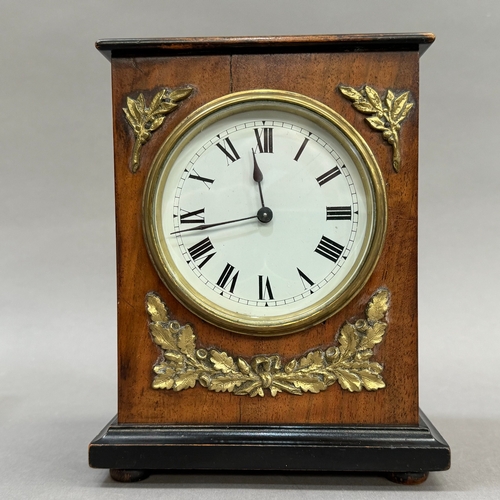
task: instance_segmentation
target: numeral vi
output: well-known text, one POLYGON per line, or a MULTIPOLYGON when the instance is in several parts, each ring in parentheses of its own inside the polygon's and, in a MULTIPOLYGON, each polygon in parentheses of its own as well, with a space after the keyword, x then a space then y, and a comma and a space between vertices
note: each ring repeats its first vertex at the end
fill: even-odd
POLYGON ((270 282, 268 278, 266 277, 264 281, 264 276, 259 275, 259 300, 266 300, 266 298, 271 299, 269 300, 274 300, 274 298, 270 282))

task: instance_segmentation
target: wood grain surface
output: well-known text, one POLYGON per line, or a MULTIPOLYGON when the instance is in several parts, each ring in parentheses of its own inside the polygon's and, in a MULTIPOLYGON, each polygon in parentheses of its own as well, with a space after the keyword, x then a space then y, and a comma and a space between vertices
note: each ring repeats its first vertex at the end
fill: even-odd
POLYGON ((418 424, 417 311, 417 180, 418 152, 418 44, 414 50, 354 52, 308 52, 274 53, 270 44, 267 54, 197 54, 160 57, 112 57, 112 63, 117 237, 119 393, 118 418, 120 423, 283 424, 418 424), (385 179, 388 199, 388 230, 381 258, 363 290, 341 311, 320 325, 303 332, 275 338, 250 337, 219 330, 196 317, 175 300, 158 276, 149 258, 144 240, 142 224, 142 197, 148 172, 157 150, 175 126, 191 112, 211 100, 232 92, 261 88, 287 90, 307 95, 324 103, 345 117, 360 133, 373 151, 385 179), (390 289, 391 297, 387 332, 382 343, 376 347, 374 359, 384 365, 383 375, 387 388, 372 392, 349 393, 336 384, 321 393, 298 396, 282 393, 274 397, 254 398, 211 392, 199 386, 179 392, 152 389, 153 365, 161 354, 148 333, 148 316, 145 309, 145 295, 151 291, 157 292, 167 304, 173 315, 181 324, 192 323, 200 346, 222 350, 233 356, 249 358, 256 354, 279 354, 286 359, 299 356, 314 348, 324 348, 334 342, 340 326, 348 319, 363 317, 365 305, 373 293, 381 286, 390 289), (398 93, 409 89, 414 107, 403 124, 400 135, 402 160, 399 174, 392 169, 392 149, 338 90, 338 84, 359 88, 367 83, 383 96, 388 88, 398 93), (195 90, 165 121, 142 148, 141 167, 136 174, 131 174, 130 165, 134 136, 122 110, 128 96, 135 98, 142 92, 148 104, 159 89, 186 86, 193 86, 195 90))

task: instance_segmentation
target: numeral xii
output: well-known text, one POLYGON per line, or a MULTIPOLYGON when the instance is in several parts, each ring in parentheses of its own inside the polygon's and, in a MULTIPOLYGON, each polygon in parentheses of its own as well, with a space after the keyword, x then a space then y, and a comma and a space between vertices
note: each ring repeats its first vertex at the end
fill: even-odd
POLYGON ((254 129, 255 134, 257 142, 257 148, 260 153, 273 153, 273 128, 265 127, 260 129, 254 129))

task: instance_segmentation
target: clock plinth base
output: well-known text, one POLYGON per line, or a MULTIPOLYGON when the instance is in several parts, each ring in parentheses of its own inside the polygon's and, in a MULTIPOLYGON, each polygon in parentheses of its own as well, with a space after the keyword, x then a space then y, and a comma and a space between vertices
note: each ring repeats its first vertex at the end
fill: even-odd
POLYGON ((111 477, 117 481, 130 482, 144 479, 152 472, 163 473, 185 471, 269 471, 284 472, 288 471, 313 472, 369 472, 386 474, 390 480, 403 484, 418 484, 426 479, 428 472, 448 469, 450 464, 450 450, 448 444, 421 411, 419 426, 382 426, 279 425, 166 425, 144 424, 117 424, 114 418, 92 442, 89 448, 89 462, 91 467, 111 469, 111 477))

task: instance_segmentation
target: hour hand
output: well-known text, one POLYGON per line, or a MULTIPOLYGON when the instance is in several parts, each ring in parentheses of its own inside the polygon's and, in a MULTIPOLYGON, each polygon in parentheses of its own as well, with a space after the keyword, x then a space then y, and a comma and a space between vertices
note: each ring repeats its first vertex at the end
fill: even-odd
POLYGON ((265 207, 265 203, 263 198, 263 194, 262 190, 261 183, 263 180, 263 175, 258 165, 255 153, 255 152, 252 148, 253 159, 254 163, 253 178, 258 184, 260 196, 262 207, 265 207))

